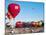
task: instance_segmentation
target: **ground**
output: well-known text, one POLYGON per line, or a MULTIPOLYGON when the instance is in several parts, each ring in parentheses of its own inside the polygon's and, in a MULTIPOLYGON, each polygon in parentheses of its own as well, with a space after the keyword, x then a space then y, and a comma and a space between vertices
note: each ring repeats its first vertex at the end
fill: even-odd
POLYGON ((32 33, 37 33, 42 32, 43 34, 44 31, 44 27, 33 27, 31 28, 18 28, 10 29, 6 28, 5 31, 5 35, 10 35, 17 34, 21 34, 32 33), (12 31, 12 32, 11 33, 11 31, 12 31))

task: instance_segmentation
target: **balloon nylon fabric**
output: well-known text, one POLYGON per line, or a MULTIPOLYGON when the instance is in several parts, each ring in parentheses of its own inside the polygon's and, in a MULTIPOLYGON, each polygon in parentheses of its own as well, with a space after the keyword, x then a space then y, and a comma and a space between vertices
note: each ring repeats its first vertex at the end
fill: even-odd
POLYGON ((14 19, 19 13, 20 11, 20 5, 12 3, 8 5, 8 13, 9 11, 14 19))

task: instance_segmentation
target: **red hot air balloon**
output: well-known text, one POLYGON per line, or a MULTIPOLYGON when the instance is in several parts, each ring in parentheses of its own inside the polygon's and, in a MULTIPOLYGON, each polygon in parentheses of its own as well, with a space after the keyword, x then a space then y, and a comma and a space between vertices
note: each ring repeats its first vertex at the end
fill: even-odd
POLYGON ((8 5, 8 11, 12 16, 14 18, 17 16, 20 11, 20 5, 12 3, 8 5))
POLYGON ((16 28, 23 28, 23 23, 21 21, 17 21, 19 22, 16 22, 16 28))

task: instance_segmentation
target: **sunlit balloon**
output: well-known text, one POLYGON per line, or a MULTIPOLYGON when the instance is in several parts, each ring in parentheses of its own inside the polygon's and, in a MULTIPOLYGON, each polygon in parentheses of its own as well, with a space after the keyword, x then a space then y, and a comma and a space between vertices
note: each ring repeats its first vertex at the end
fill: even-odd
POLYGON ((20 10, 20 5, 18 4, 12 3, 8 5, 8 11, 12 16, 14 18, 19 14, 20 10))

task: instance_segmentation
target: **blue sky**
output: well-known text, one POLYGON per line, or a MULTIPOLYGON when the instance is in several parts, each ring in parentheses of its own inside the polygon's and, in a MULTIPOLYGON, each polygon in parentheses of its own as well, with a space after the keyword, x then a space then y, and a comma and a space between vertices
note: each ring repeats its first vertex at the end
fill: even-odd
POLYGON ((43 20, 44 14, 44 3, 38 2, 30 2, 18 1, 12 1, 8 0, 10 1, 6 1, 6 14, 8 11, 8 4, 13 3, 19 4, 20 6, 20 12, 15 18, 14 22, 18 21, 22 21, 26 22, 35 21, 43 20))

